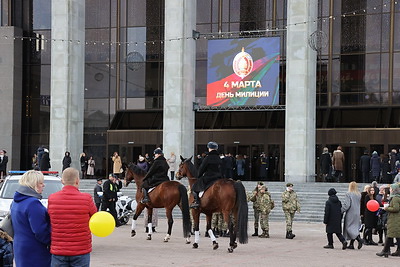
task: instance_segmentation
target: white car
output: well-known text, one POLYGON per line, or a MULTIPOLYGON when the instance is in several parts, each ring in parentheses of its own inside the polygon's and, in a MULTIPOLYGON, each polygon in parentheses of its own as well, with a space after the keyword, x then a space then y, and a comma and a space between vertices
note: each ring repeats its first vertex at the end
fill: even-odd
MULTIPOLYGON (((14 195, 16 191, 19 186, 19 180, 24 172, 25 171, 10 171, 8 176, 5 177, 4 181, 1 185, 0 194, 0 222, 9 211, 11 203, 12 203, 14 195)), ((46 208, 48 203, 48 198, 50 194, 57 192, 62 189, 63 185, 61 179, 58 175, 58 172, 43 172, 44 176, 44 182, 45 186, 42 194, 43 198, 41 200, 42 203, 46 208)))

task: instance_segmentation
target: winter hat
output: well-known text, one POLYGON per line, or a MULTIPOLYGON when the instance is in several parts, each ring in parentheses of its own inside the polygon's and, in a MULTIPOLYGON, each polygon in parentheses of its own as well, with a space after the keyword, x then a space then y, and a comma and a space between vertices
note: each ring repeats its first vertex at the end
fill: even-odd
POLYGON ((212 149, 216 149, 214 150, 218 149, 218 144, 215 142, 211 141, 207 144, 207 148, 212 149))
POLYGON ((328 192, 328 195, 331 196, 338 194, 337 193, 337 192, 334 188, 330 188, 328 192))
POLYGON ((157 148, 154 150, 154 154, 163 154, 163 150, 162 152, 161 148, 157 148))

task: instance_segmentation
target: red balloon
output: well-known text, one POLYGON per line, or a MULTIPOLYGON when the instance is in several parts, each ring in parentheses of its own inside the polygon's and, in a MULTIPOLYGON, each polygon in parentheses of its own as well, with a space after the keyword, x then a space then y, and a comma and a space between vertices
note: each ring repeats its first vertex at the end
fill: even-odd
POLYGON ((368 204, 366 205, 368 210, 372 212, 374 212, 378 210, 380 205, 379 204, 376 200, 370 200, 366 203, 368 204))

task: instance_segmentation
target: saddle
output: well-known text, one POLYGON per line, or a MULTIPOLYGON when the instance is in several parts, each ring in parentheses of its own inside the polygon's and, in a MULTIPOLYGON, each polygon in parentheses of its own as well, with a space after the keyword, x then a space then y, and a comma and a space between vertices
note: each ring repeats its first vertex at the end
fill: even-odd
POLYGON ((219 179, 214 180, 207 185, 203 191, 199 192, 198 196, 199 196, 200 199, 206 191, 215 183, 220 180, 225 179, 227 178, 221 178, 219 179))

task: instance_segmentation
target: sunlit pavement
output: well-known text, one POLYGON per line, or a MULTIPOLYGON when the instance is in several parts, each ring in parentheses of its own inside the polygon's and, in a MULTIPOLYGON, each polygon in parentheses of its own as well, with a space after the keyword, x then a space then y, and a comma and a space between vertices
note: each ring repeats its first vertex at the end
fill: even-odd
MULTIPOLYGON (((292 240, 285 239, 285 222, 270 222, 270 239, 253 237, 253 221, 249 221, 249 239, 248 244, 239 244, 233 253, 228 253, 229 238, 218 238, 219 248, 213 251, 210 239, 204 237, 205 221, 201 222, 201 235, 198 249, 193 249, 191 244, 186 244, 182 234, 182 223, 180 219, 175 219, 172 236, 168 243, 163 242, 167 227, 166 219, 159 219, 157 230, 150 241, 146 240, 147 235, 144 230, 143 218, 139 218, 137 225, 137 236, 130 238, 130 224, 118 228, 108 237, 93 237, 93 251, 91 255, 91 266, 97 267, 104 266, 223 266, 345 266, 394 266, 400 264, 400 257, 380 258, 374 254, 382 250, 383 246, 365 246, 360 250, 342 250, 342 245, 334 235, 334 250, 321 248, 327 244, 324 224, 294 222, 293 232, 297 236, 292 240)), ((378 242, 378 236, 374 235, 374 241, 378 242)), ((190 241, 194 242, 194 236, 190 241)))

